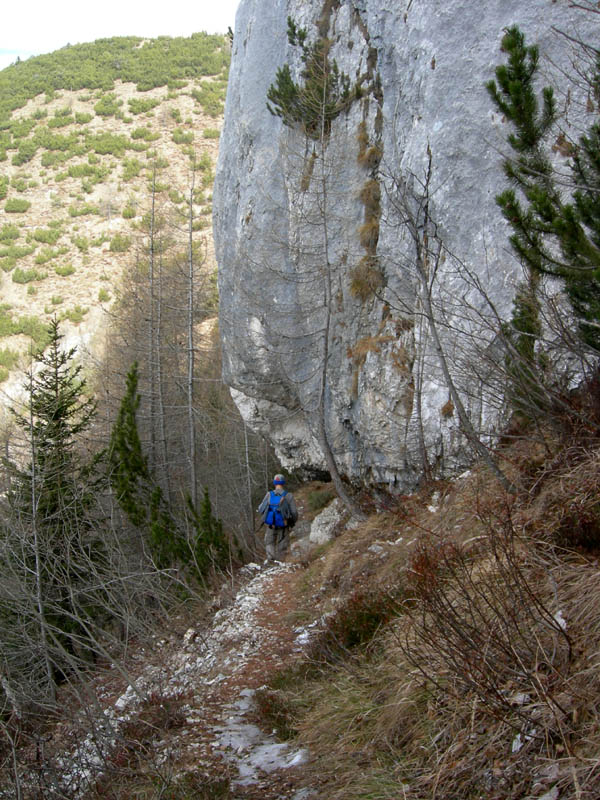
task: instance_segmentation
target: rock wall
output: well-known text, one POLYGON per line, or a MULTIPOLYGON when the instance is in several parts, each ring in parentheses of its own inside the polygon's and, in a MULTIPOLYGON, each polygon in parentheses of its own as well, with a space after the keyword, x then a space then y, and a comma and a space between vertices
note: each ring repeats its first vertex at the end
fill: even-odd
POLYGON ((493 198, 504 185, 501 153, 506 151, 507 126, 495 111, 485 88, 500 60, 503 29, 515 22, 541 48, 543 81, 562 86, 563 125, 590 124, 589 108, 560 74, 573 55, 567 40, 552 27, 589 40, 598 30, 599 16, 571 8, 566 0, 349 0, 242 0, 237 14, 229 88, 214 193, 214 227, 219 275, 224 376, 246 421, 271 439, 285 466, 312 472, 324 469, 318 422, 322 410, 329 442, 343 474, 356 483, 386 484, 397 491, 416 485, 426 463, 435 473, 463 466, 470 458, 431 342, 415 265, 417 243, 430 249, 430 282, 447 353, 475 426, 492 431, 502 408, 482 391, 482 373, 473 363, 473 347, 494 346, 479 283, 502 313, 508 314, 519 270, 508 244, 508 231, 493 198), (334 120, 325 147, 268 112, 265 99, 278 67, 288 63, 296 80, 302 71, 299 48, 290 45, 286 33, 288 16, 308 31, 308 42, 325 35, 331 42, 330 56, 362 95, 334 120))

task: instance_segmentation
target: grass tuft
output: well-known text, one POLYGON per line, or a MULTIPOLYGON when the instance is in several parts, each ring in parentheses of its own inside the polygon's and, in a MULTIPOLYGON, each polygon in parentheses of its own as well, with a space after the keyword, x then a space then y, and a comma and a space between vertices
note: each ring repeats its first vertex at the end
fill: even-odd
POLYGON ((364 302, 376 295, 384 284, 384 277, 380 267, 378 256, 368 255, 363 257, 355 268, 350 273, 351 281, 350 290, 352 295, 364 302))

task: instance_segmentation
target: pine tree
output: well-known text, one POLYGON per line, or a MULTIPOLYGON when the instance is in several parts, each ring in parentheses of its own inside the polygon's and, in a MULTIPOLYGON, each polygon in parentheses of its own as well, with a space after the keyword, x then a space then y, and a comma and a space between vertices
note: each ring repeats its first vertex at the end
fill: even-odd
MULTIPOLYGON (((487 88, 496 106, 512 124, 513 130, 507 139, 515 154, 514 158, 505 160, 504 167, 508 179, 515 186, 498 195, 496 199, 513 231, 510 240, 515 251, 530 274, 548 274, 561 279, 579 325, 582 340, 595 350, 600 350, 600 127, 596 123, 573 150, 572 170, 574 186, 571 202, 566 202, 558 188, 547 147, 547 138, 556 121, 556 110, 552 87, 543 88, 540 108, 534 85, 539 61, 539 52, 536 46, 526 46, 524 35, 515 25, 507 30, 502 42, 503 49, 508 53, 508 63, 496 67, 496 80, 488 83, 487 88)), ((594 80, 600 75, 600 60, 594 80)))
POLYGON ((193 528, 195 535, 195 539, 193 544, 194 558, 197 573, 200 578, 206 575, 211 568, 216 569, 223 567, 227 563, 230 553, 227 539, 224 534, 222 523, 213 514, 208 490, 205 486, 202 502, 198 513, 188 497, 188 518, 193 528))
POLYGON ((267 93, 267 108, 272 114, 281 118, 285 125, 293 128, 300 127, 310 139, 318 141, 329 136, 332 121, 343 111, 348 109, 353 101, 361 94, 359 84, 351 87, 349 77, 340 71, 335 60, 331 61, 329 57, 331 43, 326 37, 320 37, 312 44, 307 43, 307 30, 298 27, 292 18, 288 17, 288 40, 290 45, 300 48, 301 59, 304 65, 301 75, 302 81, 295 84, 288 63, 276 71, 275 83, 270 86, 267 93))
POLYGON ((38 365, 31 370, 29 388, 29 412, 24 414, 13 412, 17 424, 27 433, 31 454, 31 461, 27 469, 21 470, 13 466, 12 472, 13 478, 11 500, 14 507, 20 507, 25 514, 34 515, 47 526, 55 524, 63 526, 77 519, 86 501, 81 497, 80 488, 88 468, 80 464, 76 452, 77 438, 92 425, 96 407, 95 400, 85 396, 86 381, 81 377, 82 366, 71 366, 75 348, 65 353, 60 346, 61 336, 56 318, 49 325, 49 345, 34 361, 38 365), (34 509, 30 500, 34 475, 37 501, 34 509))
POLYGON ((127 375, 126 388, 112 432, 109 450, 110 480, 118 502, 132 525, 144 531, 156 566, 160 568, 165 568, 185 558, 185 550, 182 538, 178 533, 172 515, 159 487, 153 479, 143 452, 138 430, 136 415, 140 402, 138 390, 138 365, 135 361, 127 375))
POLYGON ((135 361, 126 376, 126 388, 111 435, 109 450, 110 476, 111 484, 116 494, 117 501, 133 525, 140 528, 147 520, 147 485, 149 481, 149 472, 143 452, 138 430, 136 416, 140 401, 138 390, 138 365, 135 361))
MULTIPOLYGON (((21 550, 10 568, 22 583, 30 585, 31 597, 35 599, 40 651, 45 655, 47 681, 52 684, 63 671, 71 656, 92 647, 88 634, 88 622, 98 613, 90 586, 97 583, 96 571, 104 559, 103 549, 94 531, 95 527, 93 518, 94 496, 98 488, 97 459, 82 460, 78 450, 80 437, 93 423, 96 402, 85 395, 86 383, 81 376, 81 366, 71 365, 75 350, 62 351, 59 325, 56 319, 49 325, 49 343, 45 351, 37 355, 29 377, 27 413, 12 410, 17 424, 25 434, 27 453, 24 465, 7 460, 6 465, 11 480, 7 500, 11 527, 21 538, 21 550)), ((5 550, 9 559, 16 549, 10 547, 5 550)))

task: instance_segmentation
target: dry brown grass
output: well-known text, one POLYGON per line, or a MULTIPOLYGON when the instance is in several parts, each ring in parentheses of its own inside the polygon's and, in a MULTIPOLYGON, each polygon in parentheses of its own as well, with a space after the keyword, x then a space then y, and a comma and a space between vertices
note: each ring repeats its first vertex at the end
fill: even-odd
POLYGON ((365 255, 352 270, 350 275, 351 279, 350 290, 352 295, 364 302, 370 298, 374 297, 384 284, 384 276, 381 270, 379 259, 374 255, 365 255))
POLYGON ((360 199, 365 209, 365 219, 375 218, 379 218, 381 213, 381 189, 379 183, 376 179, 369 179, 363 186, 360 193, 360 199))
POLYGON ((578 447, 561 453, 548 464, 540 467, 529 491, 531 501, 524 505, 517 518, 520 526, 532 536, 566 548, 577 548, 594 551, 600 548, 600 450, 578 447))
POLYGON ((359 163, 362 163, 361 159, 363 159, 365 155, 369 142, 367 127, 365 121, 361 121, 358 126, 357 135, 357 140, 359 148, 358 157, 359 163))
POLYGON ((368 250, 371 253, 375 251, 378 242, 380 230, 378 219, 372 218, 360 225, 359 231, 359 235, 361 246, 368 250))
POLYGON ((368 169, 373 170, 377 169, 383 156, 382 148, 378 145, 374 145, 359 150, 358 163, 368 169))
POLYGON ((552 791, 562 798, 595 800, 600 794, 600 576, 596 546, 579 537, 575 551, 564 539, 566 521, 594 511, 599 494, 600 450, 587 443, 585 449, 567 452, 550 434, 544 442, 518 441, 504 449, 502 459, 521 489, 509 497, 485 468, 476 468, 459 480, 424 487, 418 494, 399 499, 388 511, 372 515, 360 529, 343 531, 335 541, 321 549, 300 583, 299 602, 316 613, 327 610, 340 624, 347 621, 348 600, 354 592, 375 587, 394 599, 394 616, 378 628, 368 645, 347 649, 345 657, 324 663, 315 654, 279 687, 278 701, 286 708, 286 697, 300 699, 293 707, 293 729, 313 753, 312 778, 321 782, 321 796, 334 800, 410 798, 428 800, 535 798, 552 791))

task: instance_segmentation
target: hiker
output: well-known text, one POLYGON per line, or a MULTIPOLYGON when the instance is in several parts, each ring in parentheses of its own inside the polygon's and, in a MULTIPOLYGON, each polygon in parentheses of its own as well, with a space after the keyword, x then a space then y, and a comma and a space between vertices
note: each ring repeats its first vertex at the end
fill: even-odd
POLYGON ((264 539, 267 557, 266 561, 282 561, 290 545, 290 532, 299 517, 293 495, 285 490, 285 477, 278 473, 273 480, 274 489, 266 494, 258 509, 263 518, 263 522, 267 527, 264 539))

